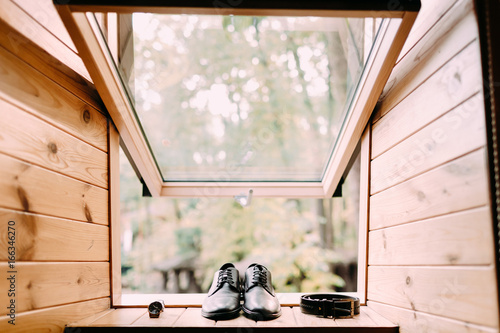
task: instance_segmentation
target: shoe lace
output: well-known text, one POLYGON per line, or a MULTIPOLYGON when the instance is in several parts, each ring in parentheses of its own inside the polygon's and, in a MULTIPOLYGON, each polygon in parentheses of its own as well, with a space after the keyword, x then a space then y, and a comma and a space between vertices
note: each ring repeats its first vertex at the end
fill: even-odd
POLYGON ((220 272, 218 277, 217 286, 220 287, 223 283, 228 282, 229 284, 233 284, 234 283, 232 273, 231 271, 227 269, 220 272))
POLYGON ((260 284, 264 286, 266 286, 267 282, 267 275, 265 271, 261 271, 256 269, 253 271, 252 278, 252 282, 255 283, 260 284))

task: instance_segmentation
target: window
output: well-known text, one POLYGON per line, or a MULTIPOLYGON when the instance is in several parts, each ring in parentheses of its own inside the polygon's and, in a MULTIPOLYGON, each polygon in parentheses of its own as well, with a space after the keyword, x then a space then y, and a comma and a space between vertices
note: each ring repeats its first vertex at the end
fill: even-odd
POLYGON ((378 27, 365 27, 365 18, 289 17, 154 14, 134 13, 126 51, 119 60, 122 77, 127 77, 126 86, 164 182, 320 182, 363 69, 378 27), (133 57, 133 68, 128 66, 133 57))
POLYGON ((393 65, 415 18, 420 3, 413 1, 399 1, 397 8, 388 0, 357 5, 311 1, 293 5, 286 1, 260 2, 235 1, 230 3, 205 1, 182 2, 183 7, 163 5, 151 0, 116 6, 73 0, 69 6, 60 6, 61 17, 71 28, 81 54, 106 105, 121 135, 124 145, 148 191, 153 195, 177 197, 230 197, 253 190, 254 197, 331 197, 338 185, 393 65))
MULTIPOLYGON (((145 194, 169 197, 170 206, 187 209, 210 199, 217 205, 233 205, 234 201, 224 201, 226 196, 251 200, 250 192, 260 206, 263 201, 275 206, 331 198, 340 188, 354 162, 366 124, 416 17, 420 4, 416 1, 368 1, 358 4, 312 0, 302 3, 283 1, 183 1, 180 8, 174 0, 169 5, 153 0, 100 2, 72 0, 70 6, 63 0, 58 9, 120 134, 121 145, 141 183, 145 194)), ((168 234, 177 244, 171 251, 199 251, 200 227, 185 225, 168 234)), ((361 195, 360 200, 358 266, 361 273, 365 270, 366 252, 366 210, 361 195)), ((113 305, 145 304, 144 297, 138 301, 118 299, 120 286, 116 284, 120 259, 113 250, 113 305)), ((368 145, 361 145, 360 184, 368 186, 368 145)), ((125 247, 136 232, 124 225, 122 231, 125 247)), ((119 244, 118 221, 112 221, 113 244, 119 244)), ((124 270, 132 270, 124 254, 124 270)), ((191 305, 199 302, 201 298, 184 300, 191 305)), ((364 282, 359 280, 357 285, 363 288, 364 282)), ((177 298, 174 304, 183 305, 177 298)), ((369 141, 369 133, 362 141, 369 141)))
POLYGON ((120 157, 121 235, 121 278, 122 294, 149 294, 206 293, 212 281, 213 274, 224 262, 232 262, 242 272, 253 262, 262 263, 271 270, 276 293, 303 293, 339 291, 357 292, 359 196, 360 159, 358 155, 342 186, 342 196, 328 199, 318 198, 293 199, 281 198, 255 198, 249 206, 243 207, 230 198, 188 198, 142 197, 141 184, 125 155, 122 151, 120 157))

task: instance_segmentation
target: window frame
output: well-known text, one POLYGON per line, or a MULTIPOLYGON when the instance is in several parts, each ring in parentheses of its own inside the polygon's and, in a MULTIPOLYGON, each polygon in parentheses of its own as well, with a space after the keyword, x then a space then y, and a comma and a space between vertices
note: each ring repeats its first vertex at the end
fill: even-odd
MULTIPOLYGON (((110 259, 111 307, 147 307, 153 300, 162 299, 167 307, 200 307, 206 294, 202 293, 188 294, 122 294, 121 281, 121 245, 120 194, 120 134, 114 125, 110 123, 108 135, 109 147, 109 161, 110 187, 109 191, 110 203, 110 259)), ((360 298, 360 305, 366 305, 367 295, 368 244, 368 233, 370 186, 369 178, 370 174, 371 150, 371 126, 369 123, 364 129, 359 143, 360 171, 360 181, 358 241, 357 286, 356 292, 342 292, 342 294, 360 298)), ((281 306, 299 306, 301 293, 277 293, 281 306)))
MULTIPOLYGON (((125 93, 109 49, 117 49, 116 40, 107 45, 102 36, 95 33, 98 24, 85 12, 96 11, 110 13, 120 9, 125 13, 132 13, 140 2, 144 11, 160 13, 167 11, 172 14, 172 9, 167 10, 156 6, 162 2, 154 0, 117 1, 109 0, 110 3, 118 3, 122 6, 109 6, 86 0, 53 0, 75 44, 112 119, 109 126, 109 165, 110 253, 111 307, 147 306, 153 299, 163 298, 167 306, 174 307, 199 306, 205 294, 155 294, 121 295, 121 280, 119 154, 120 145, 124 148, 145 187, 153 196, 190 197, 203 197, 207 196, 230 197, 246 192, 251 188, 255 197, 322 198, 332 197, 359 143, 361 148, 359 225, 358 238, 358 277, 357 292, 348 294, 359 297, 362 305, 366 304, 366 279, 368 259, 369 181, 371 133, 369 119, 420 9, 420 1, 402 0, 399 7, 391 11, 391 0, 361 1, 361 8, 354 8, 352 2, 334 3, 341 6, 341 10, 319 10, 313 6, 326 4, 316 0, 304 2, 314 8, 298 13, 302 15, 387 18, 402 18, 399 23, 386 21, 380 32, 384 37, 377 39, 378 45, 373 49, 376 54, 365 68, 363 81, 356 93, 357 98, 344 126, 322 181, 316 182, 261 183, 255 182, 215 183, 197 182, 164 182, 125 93)), ((299 293, 278 294, 282 305, 299 305, 299 293)), ((203 8, 200 13, 235 14, 239 9, 231 8, 203 8)), ((287 1, 257 1, 252 2, 267 5, 287 6, 287 1)), ((265 15, 270 8, 262 10, 248 9, 242 11, 249 15, 265 15)), ((277 10, 282 15, 297 15, 297 9, 282 9, 277 10)), ((207 1, 212 5, 217 2, 207 1)))
POLYGON ((362 9, 357 9, 349 2, 343 3, 334 2, 342 10, 318 9, 331 4, 313 0, 302 4, 310 8, 303 9, 291 8, 287 1, 252 1, 261 8, 244 8, 214 7, 215 2, 203 0, 182 2, 182 5, 191 7, 160 7, 160 2, 155 0, 137 1, 119 1, 120 5, 114 5, 115 1, 108 1, 112 5, 98 4, 83 0, 74 0, 67 4, 57 5, 60 16, 67 27, 107 109, 121 136, 123 146, 147 191, 151 196, 186 197, 232 197, 246 193, 252 188, 254 197, 321 198, 332 197, 338 185, 389 76, 418 13, 420 2, 400 1, 400 6, 392 10, 383 10, 391 7, 391 1, 379 1, 356 4, 362 9), (234 14, 257 15, 278 15, 392 18, 400 18, 401 20, 384 20, 372 50, 373 56, 369 58, 354 98, 351 110, 347 115, 322 179, 317 182, 239 182, 235 181, 191 182, 163 181, 162 177, 120 78, 112 54, 116 54, 117 42, 112 40, 108 43, 99 32, 99 26, 89 11, 108 13, 131 13, 135 11, 143 11, 155 13, 234 14), (198 7, 207 4, 212 7, 198 7))

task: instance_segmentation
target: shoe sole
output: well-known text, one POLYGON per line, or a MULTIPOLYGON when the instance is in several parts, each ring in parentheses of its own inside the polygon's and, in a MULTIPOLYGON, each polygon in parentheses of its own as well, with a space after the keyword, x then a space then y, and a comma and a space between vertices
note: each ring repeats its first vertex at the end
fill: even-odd
POLYGON ((237 308, 237 309, 231 311, 225 312, 219 312, 213 313, 201 311, 202 316, 209 319, 216 320, 224 320, 233 319, 239 316, 241 308, 237 308))
POLYGON ((243 313, 247 318, 257 321, 262 321, 275 319, 281 316, 281 310, 277 313, 268 314, 264 314, 260 312, 250 311, 252 310, 246 309, 244 306, 242 307, 243 313))

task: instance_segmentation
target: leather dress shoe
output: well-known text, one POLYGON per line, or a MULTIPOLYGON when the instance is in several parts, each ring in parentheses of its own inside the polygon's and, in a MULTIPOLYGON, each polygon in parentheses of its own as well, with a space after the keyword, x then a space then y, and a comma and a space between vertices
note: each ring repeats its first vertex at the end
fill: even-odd
POLYGON ((281 314, 280 304, 272 287, 271 274, 267 268, 261 265, 254 263, 248 267, 245 273, 244 296, 244 303, 242 308, 246 317, 255 320, 268 320, 278 318, 281 314))
POLYGON ((202 304, 202 309, 201 313, 203 317, 216 320, 230 319, 238 316, 241 308, 240 303, 240 283, 238 270, 230 263, 226 263, 216 272, 215 272, 213 281, 207 295, 202 304))

